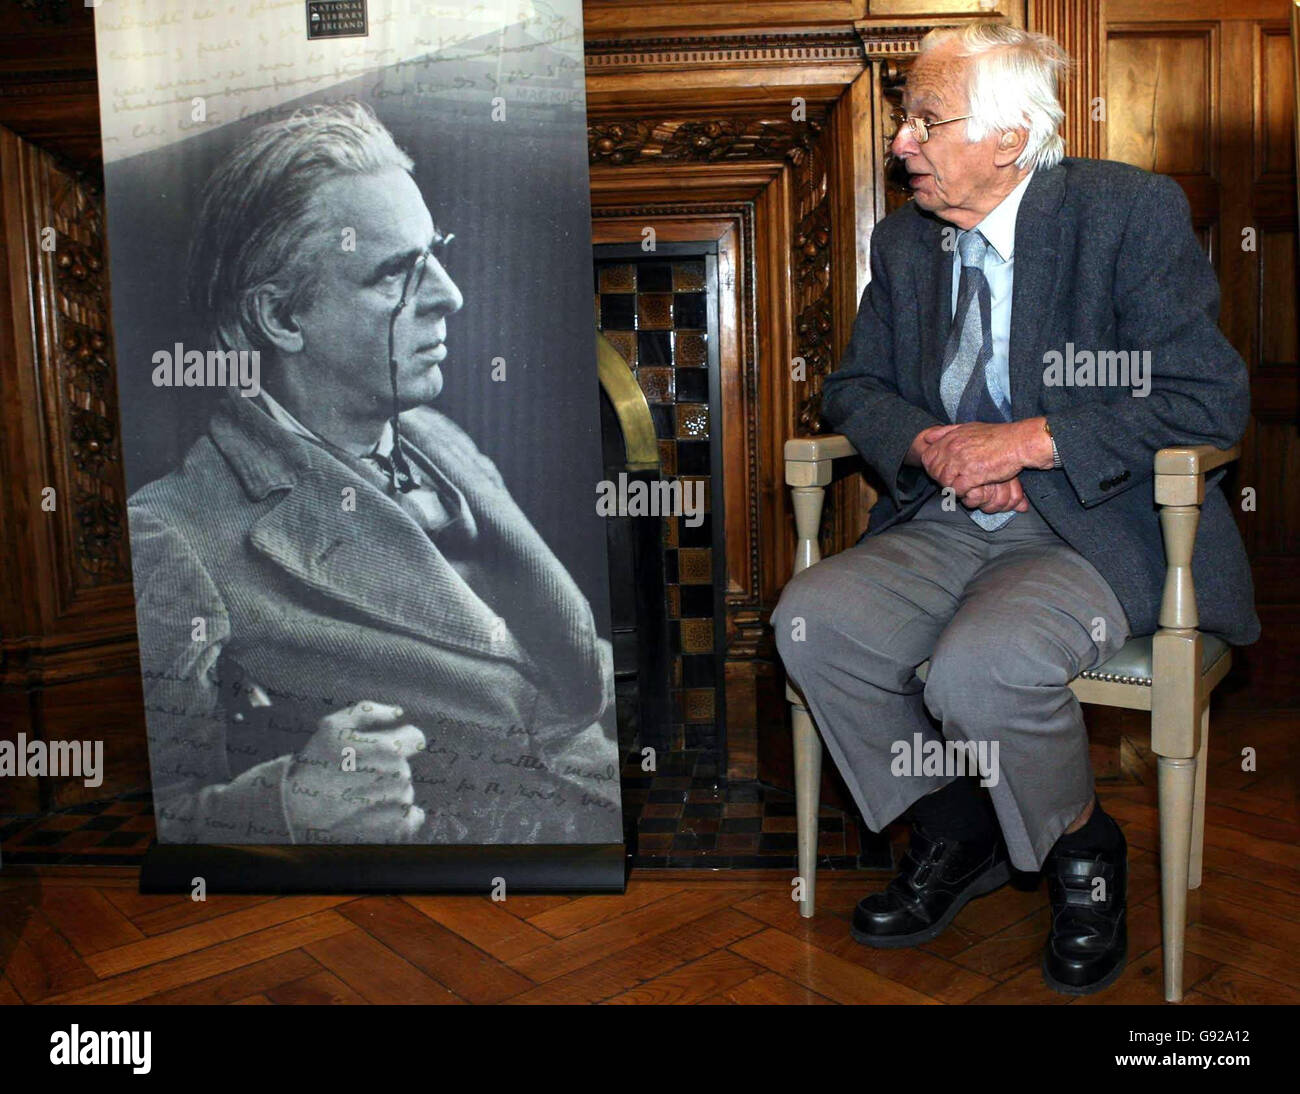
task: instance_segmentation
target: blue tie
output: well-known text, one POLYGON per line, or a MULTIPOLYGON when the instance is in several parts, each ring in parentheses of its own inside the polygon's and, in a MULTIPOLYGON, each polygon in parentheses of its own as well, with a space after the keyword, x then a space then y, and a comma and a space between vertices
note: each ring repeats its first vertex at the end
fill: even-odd
MULTIPOLYGON (((978 230, 964 232, 958 244, 961 267, 957 304, 949 337, 945 346, 940 387, 941 398, 952 422, 1010 422, 1012 408, 1004 401, 995 400, 988 383, 988 368, 993 359, 990 287, 981 267, 989 244, 978 230)), ((1013 511, 990 514, 971 509, 966 512, 980 527, 990 531, 1000 528, 1017 514, 1013 511)))

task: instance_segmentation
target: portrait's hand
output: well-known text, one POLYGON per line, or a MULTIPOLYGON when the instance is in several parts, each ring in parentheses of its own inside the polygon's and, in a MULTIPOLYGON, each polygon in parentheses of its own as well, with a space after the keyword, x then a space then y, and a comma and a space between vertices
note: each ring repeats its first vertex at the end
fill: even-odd
POLYGON ((952 486, 960 498, 975 488, 994 483, 1003 483, 1015 476, 1028 465, 1024 455, 1026 431, 1024 422, 1000 423, 969 422, 950 427, 926 447, 922 457, 925 470, 940 486, 952 486))
POLYGON ((300 842, 366 843, 411 841, 419 831, 425 819, 424 811, 414 804, 414 791, 408 757, 425 748, 427 739, 416 726, 403 723, 401 708, 366 700, 322 717, 315 732, 293 759, 286 776, 284 803, 294 838, 300 842), (344 763, 344 748, 355 749, 355 762, 344 763))
POLYGON ((1013 510, 1024 513, 1030 506, 1017 476, 1005 482, 988 484, 974 488, 961 498, 962 504, 968 508, 975 509, 991 514, 1013 510))

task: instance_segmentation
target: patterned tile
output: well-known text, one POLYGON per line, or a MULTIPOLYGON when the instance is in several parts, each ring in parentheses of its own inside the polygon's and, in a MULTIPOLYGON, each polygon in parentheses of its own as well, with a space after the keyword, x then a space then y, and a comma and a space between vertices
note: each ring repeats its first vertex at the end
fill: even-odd
POLYGON ((715 688, 698 688, 683 690, 684 721, 689 722, 712 722, 714 718, 714 704, 715 688))
POLYGON ((638 342, 636 333, 628 331, 611 331, 604 332, 606 338, 632 368, 636 369, 638 362, 637 356, 638 342))
POLYGON ((707 287, 705 265, 702 260, 674 262, 672 270, 672 288, 677 291, 704 291, 707 287))
POLYGON ((687 619, 680 622, 682 647, 684 652, 695 653, 705 653, 713 651, 713 621, 709 619, 687 619))
POLYGON ((675 363, 679 367, 704 367, 708 364, 707 349, 707 337, 704 333, 696 332, 684 332, 677 335, 677 350, 675 363))
POLYGON ((673 294, 661 294, 639 293, 637 297, 637 326, 639 330, 667 330, 673 328, 673 294))
POLYGON ((137 865, 154 838, 155 830, 151 796, 147 791, 133 790, 114 799, 80 804, 38 817, 12 818, 0 817, 0 854, 5 865, 137 865))
MULTIPOLYGON (((636 373, 637 380, 649 403, 671 403, 674 399, 674 370, 667 367, 641 367, 636 373)), ((680 414, 678 427, 680 431, 680 414)))
POLYGON ((709 408, 706 404, 677 403, 676 408, 676 434, 678 438, 707 439, 709 435, 709 408))
MULTIPOLYGON (((788 827, 794 816, 793 795, 756 782, 731 782, 719 777, 710 758, 701 753, 681 752, 664 757, 660 772, 649 776, 641 770, 638 756, 630 756, 624 771, 625 786, 645 786, 649 802, 638 816, 625 807, 627 836, 635 867, 715 869, 798 868, 793 829, 788 827), (690 778, 666 774, 667 770, 680 771, 684 760, 690 766, 690 778)), ((886 835, 870 833, 855 815, 823 806, 818 816, 818 869, 892 870, 890 843, 886 835)))
POLYGON ((710 584, 712 580, 712 550, 708 548, 683 548, 678 550, 678 560, 679 582, 683 584, 710 584))
POLYGON ((704 475, 693 475, 684 474, 677 476, 684 482, 700 481, 703 485, 703 509, 706 514, 711 512, 711 485, 709 477, 704 475))
POLYGON ((598 277, 598 285, 600 293, 627 293, 636 291, 636 265, 631 263, 611 265, 604 265, 599 268, 598 277))

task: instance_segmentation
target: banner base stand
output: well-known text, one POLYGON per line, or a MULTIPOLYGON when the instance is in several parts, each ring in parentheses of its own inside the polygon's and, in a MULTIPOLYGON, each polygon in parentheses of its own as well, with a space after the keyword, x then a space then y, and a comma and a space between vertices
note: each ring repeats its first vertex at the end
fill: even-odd
POLYGON ((208 893, 273 894, 306 893, 466 893, 489 894, 502 878, 507 892, 624 892, 626 880, 626 852, 623 844, 519 845, 349 845, 345 846, 170 844, 152 843, 142 863, 138 890, 143 894, 191 893, 200 877, 208 893))

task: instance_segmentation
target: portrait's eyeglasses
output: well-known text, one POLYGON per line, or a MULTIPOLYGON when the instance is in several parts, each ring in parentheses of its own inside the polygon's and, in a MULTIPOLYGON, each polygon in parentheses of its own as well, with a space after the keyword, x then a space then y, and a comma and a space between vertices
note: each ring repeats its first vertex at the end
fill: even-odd
POLYGON ((929 140, 929 129, 957 121, 969 119, 972 115, 965 115, 934 121, 927 122, 924 118, 907 115, 904 111, 895 111, 891 113, 891 120, 894 126, 894 132, 889 139, 891 143, 906 124, 909 128, 911 135, 918 143, 922 144, 929 140))
POLYGON ((433 241, 414 259, 405 276, 400 297, 390 313, 388 332, 388 352, 392 403, 390 419, 393 446, 388 465, 390 495, 411 489, 415 483, 405 454, 399 419, 400 407, 398 391, 398 363, 395 353, 395 330, 397 320, 410 301, 418 297, 431 259, 436 259, 440 265, 445 265, 446 247, 455 237, 453 233, 445 234, 435 227, 433 241))
POLYGON ((430 258, 436 259, 440 264, 445 265, 447 245, 456 237, 454 233, 443 234, 440 230, 435 228, 435 237, 428 247, 415 257, 405 276, 400 297, 392 312, 393 321, 402 312, 409 301, 417 296, 423 283, 430 258))

